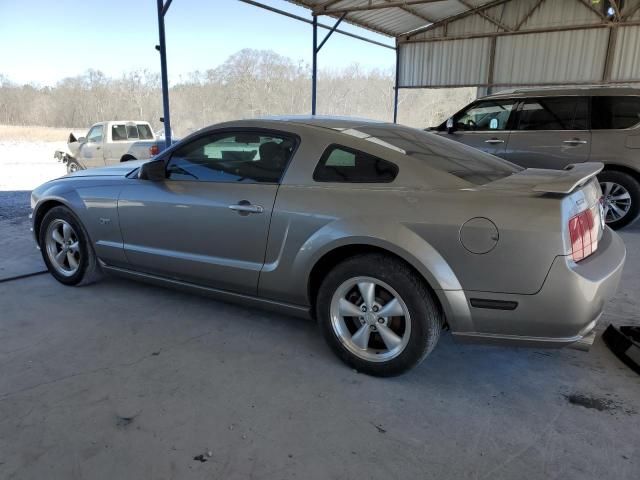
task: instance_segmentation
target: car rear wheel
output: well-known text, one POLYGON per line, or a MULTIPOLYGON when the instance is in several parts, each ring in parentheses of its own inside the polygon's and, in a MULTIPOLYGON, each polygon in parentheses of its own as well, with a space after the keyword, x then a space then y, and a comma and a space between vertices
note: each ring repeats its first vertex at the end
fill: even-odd
POLYGON ((49 271, 57 280, 66 285, 78 285, 91 283, 100 277, 100 269, 97 258, 88 240, 88 236, 79 221, 67 207, 55 207, 46 213, 39 228, 39 243, 43 259, 49 271))
POLYGON ((623 172, 609 170, 602 172, 598 177, 603 194, 603 204, 606 224, 613 229, 620 229, 635 220, 640 212, 640 185, 636 179, 629 175, 623 172))
POLYGON ((326 340, 337 355, 350 366, 361 372, 377 376, 391 376, 400 374, 420 363, 436 345, 443 323, 436 301, 423 280, 409 266, 398 260, 381 254, 368 254, 350 258, 336 266, 325 278, 319 290, 316 305, 317 317, 326 340))

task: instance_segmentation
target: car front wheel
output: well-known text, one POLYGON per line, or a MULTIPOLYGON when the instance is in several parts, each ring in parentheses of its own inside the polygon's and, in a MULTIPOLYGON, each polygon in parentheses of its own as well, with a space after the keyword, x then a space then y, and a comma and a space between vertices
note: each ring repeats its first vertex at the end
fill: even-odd
POLYGON ((391 376, 403 373, 421 362, 436 345, 443 323, 441 313, 433 296, 423 280, 409 266, 398 260, 381 254, 367 254, 350 258, 337 265, 325 278, 319 290, 316 305, 317 317, 326 340, 337 355, 350 366, 361 372, 377 376, 391 376))
POLYGON ((640 184, 636 179, 624 172, 610 170, 601 172, 598 176, 598 180, 600 184, 603 194, 603 204, 606 224, 613 229, 619 229, 634 221, 640 213, 640 184))
POLYGON ((60 206, 53 208, 46 213, 39 227, 39 243, 44 262, 52 275, 60 282, 67 285, 78 285, 91 283, 100 277, 100 267, 96 256, 85 232, 80 222, 68 208, 60 206))

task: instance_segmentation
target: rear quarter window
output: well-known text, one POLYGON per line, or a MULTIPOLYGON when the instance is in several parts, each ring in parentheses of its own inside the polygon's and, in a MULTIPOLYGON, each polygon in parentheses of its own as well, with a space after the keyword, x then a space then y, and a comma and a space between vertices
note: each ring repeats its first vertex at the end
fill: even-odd
POLYGON ((630 128, 640 123, 640 97, 634 96, 594 96, 592 99, 592 116, 591 121, 592 129, 596 130, 619 129, 625 129, 630 128))
POLYGON ((394 163, 354 149, 337 145, 332 145, 325 150, 314 171, 313 179, 318 182, 368 183, 390 183, 395 179, 398 173, 398 167, 394 163))

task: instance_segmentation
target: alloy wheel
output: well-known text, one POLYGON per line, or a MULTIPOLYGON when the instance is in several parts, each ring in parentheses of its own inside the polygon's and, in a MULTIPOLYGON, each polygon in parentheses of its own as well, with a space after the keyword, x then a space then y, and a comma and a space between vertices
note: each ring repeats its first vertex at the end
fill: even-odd
POLYGON ((601 182, 600 184, 603 194, 603 202, 604 214, 606 223, 618 221, 628 214, 631 207, 631 197, 629 191, 620 184, 612 182, 601 182))
POLYGON ((79 245, 79 239, 73 227, 67 222, 61 219, 56 219, 51 222, 48 227, 45 236, 46 251, 50 262, 54 269, 63 276, 69 277, 75 274, 80 266, 81 256, 79 245))
POLYGON ((383 281, 370 277, 356 277, 343 282, 336 290, 332 298, 330 310, 331 321, 334 332, 346 349, 361 359, 376 362, 388 361, 400 355, 409 342, 411 330, 411 318, 406 304, 395 290, 383 281))

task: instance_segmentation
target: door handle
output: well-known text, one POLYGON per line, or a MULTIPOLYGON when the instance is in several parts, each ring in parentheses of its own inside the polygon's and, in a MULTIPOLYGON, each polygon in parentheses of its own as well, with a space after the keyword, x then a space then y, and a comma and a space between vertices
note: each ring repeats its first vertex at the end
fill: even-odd
POLYGON ((264 208, 259 205, 254 205, 244 199, 237 204, 233 205, 229 205, 228 208, 237 212, 241 215, 247 215, 251 213, 264 213, 264 208))
POLYGON ((492 139, 485 140, 484 144, 485 143, 490 144, 497 144, 504 143, 504 140, 496 138, 492 138, 492 139))
POLYGON ((563 141, 564 144, 575 145, 581 145, 589 143, 585 140, 581 140, 576 138, 576 139, 567 140, 563 141))

